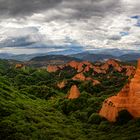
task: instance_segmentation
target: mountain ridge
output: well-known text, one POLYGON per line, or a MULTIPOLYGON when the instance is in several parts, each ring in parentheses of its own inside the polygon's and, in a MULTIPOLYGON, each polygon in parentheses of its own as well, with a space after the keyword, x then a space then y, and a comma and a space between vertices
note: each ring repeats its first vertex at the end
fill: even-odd
POLYGON ((101 60, 110 58, 114 59, 118 59, 122 60, 123 58, 127 61, 128 60, 136 60, 139 56, 140 58, 140 51, 132 50, 128 50, 112 49, 95 49, 86 51, 80 50, 82 51, 76 51, 76 49, 67 49, 69 50, 56 51, 45 53, 46 52, 42 53, 38 53, 24 54, 20 54, 4 53, 0 53, 0 58, 5 59, 12 59, 22 61, 28 61, 35 57, 41 56, 52 55, 61 55, 73 57, 79 58, 83 60, 85 59, 89 60, 89 58, 92 59, 89 57, 94 57, 96 61, 97 60, 101 60), (127 54, 128 56, 130 58, 127 58, 127 54), (133 57, 134 56, 136 57, 133 57))

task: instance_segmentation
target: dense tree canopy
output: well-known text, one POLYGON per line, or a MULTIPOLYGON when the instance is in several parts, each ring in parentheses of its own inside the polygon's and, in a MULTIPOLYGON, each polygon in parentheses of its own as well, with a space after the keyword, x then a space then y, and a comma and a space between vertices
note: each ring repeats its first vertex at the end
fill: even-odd
MULTIPOLYGON (((95 86, 90 82, 73 81, 71 79, 76 72, 73 68, 68 67, 63 71, 59 71, 55 73, 49 73, 44 69, 33 68, 27 67, 24 69, 16 69, 11 65, 7 62, 1 60, 0 63, 0 140, 31 140, 29 139, 37 140, 91 140, 95 139, 104 140, 132 140, 140 138, 140 119, 133 120, 126 111, 120 112, 118 119, 118 123, 109 123, 106 119, 99 116, 98 113, 101 107, 102 103, 106 98, 115 94, 122 88, 127 79, 127 77, 121 73, 113 72, 109 72, 105 75, 97 75, 93 77, 101 81, 101 84, 95 86), (76 84, 79 88, 81 94, 80 98, 72 100, 66 99, 66 95, 73 84, 76 84), (62 81, 63 78, 68 81, 67 85, 63 89, 59 89, 56 84, 61 81, 62 81), (113 78, 107 79, 108 75, 113 78)), ((86 74, 89 76, 90 72, 86 74)))

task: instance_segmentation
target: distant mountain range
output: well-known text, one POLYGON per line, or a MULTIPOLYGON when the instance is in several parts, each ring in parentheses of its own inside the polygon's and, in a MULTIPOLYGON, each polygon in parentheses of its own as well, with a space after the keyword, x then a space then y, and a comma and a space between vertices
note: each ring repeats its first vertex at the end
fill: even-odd
POLYGON ((72 57, 80 59, 89 61, 93 62, 98 61, 103 61, 107 59, 117 59, 121 61, 132 61, 136 60, 140 58, 140 53, 136 53, 124 54, 120 56, 115 56, 107 54, 98 54, 84 53, 81 53, 77 54, 71 55, 72 57))
POLYGON ((97 61, 101 61, 112 58, 116 59, 118 57, 114 56, 105 54, 93 54, 89 53, 85 52, 87 53, 82 53, 71 55, 72 57, 77 58, 83 60, 85 60, 93 62, 97 61))
POLYGON ((107 59, 117 59, 121 61, 133 61, 138 59, 139 57, 140 59, 140 51, 128 50, 110 49, 103 49, 105 50, 100 49, 96 50, 88 51, 79 53, 72 51, 72 54, 67 54, 66 52, 68 51, 64 51, 64 55, 63 56, 63 51, 59 52, 40 53, 32 54, 21 54, 17 55, 6 53, 1 53, 0 56, 1 59, 9 59, 21 61, 30 61, 28 60, 35 61, 42 60, 42 61, 46 60, 45 61, 52 59, 58 60, 85 60, 93 62, 98 61, 103 61, 107 59))
POLYGON ((43 56, 47 54, 39 54, 41 53, 33 54, 21 54, 17 55, 6 53, 0 53, 0 58, 3 59, 9 59, 21 61, 27 61, 33 58, 39 56, 43 56))

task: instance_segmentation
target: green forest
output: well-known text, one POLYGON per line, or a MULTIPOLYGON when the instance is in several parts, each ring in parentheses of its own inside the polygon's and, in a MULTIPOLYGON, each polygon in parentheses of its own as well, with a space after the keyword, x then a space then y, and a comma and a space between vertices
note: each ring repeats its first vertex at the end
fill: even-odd
MULTIPOLYGON (((27 67, 16 70, 15 65, 6 60, 0 60, 0 139, 3 140, 140 140, 140 119, 133 119, 128 112, 124 110, 120 112, 116 122, 112 123, 103 118, 98 114, 104 100, 109 97, 118 93, 127 82, 129 78, 123 74, 110 69, 107 74, 98 74, 93 78, 101 81, 101 84, 95 86, 89 81, 84 82, 71 80, 72 77, 77 73, 76 70, 70 67, 66 67, 63 71, 58 71, 53 73, 49 73, 46 69, 25 66, 27 67), (65 98, 70 88, 74 83, 79 89, 81 94, 80 98, 72 100, 65 98), (68 82, 64 89, 60 89, 57 87, 57 83, 63 80, 67 80, 68 82), (106 78, 109 76, 111 78, 106 78)), ((90 75, 91 71, 84 74, 86 75, 90 75)))

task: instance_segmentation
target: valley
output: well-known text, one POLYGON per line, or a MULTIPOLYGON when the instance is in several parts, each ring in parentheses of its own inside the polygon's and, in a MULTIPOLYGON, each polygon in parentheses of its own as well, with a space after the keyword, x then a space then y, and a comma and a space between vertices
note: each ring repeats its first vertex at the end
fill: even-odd
POLYGON ((112 59, 105 61, 92 62, 68 59, 70 60, 63 60, 63 63, 57 63, 57 58, 53 63, 49 63, 48 58, 43 60, 37 58, 30 60, 30 63, 10 60, 0 60, 0 139, 5 140, 32 140, 74 140, 94 140, 121 140, 138 140, 140 137, 139 131, 140 131, 140 118, 133 118, 130 113, 126 111, 125 113, 120 112, 117 117, 115 122, 108 121, 105 115, 100 115, 100 111, 105 100, 118 94, 121 90, 135 74, 137 68, 135 63, 127 63, 112 59), (41 60, 42 64, 40 65, 41 60))

